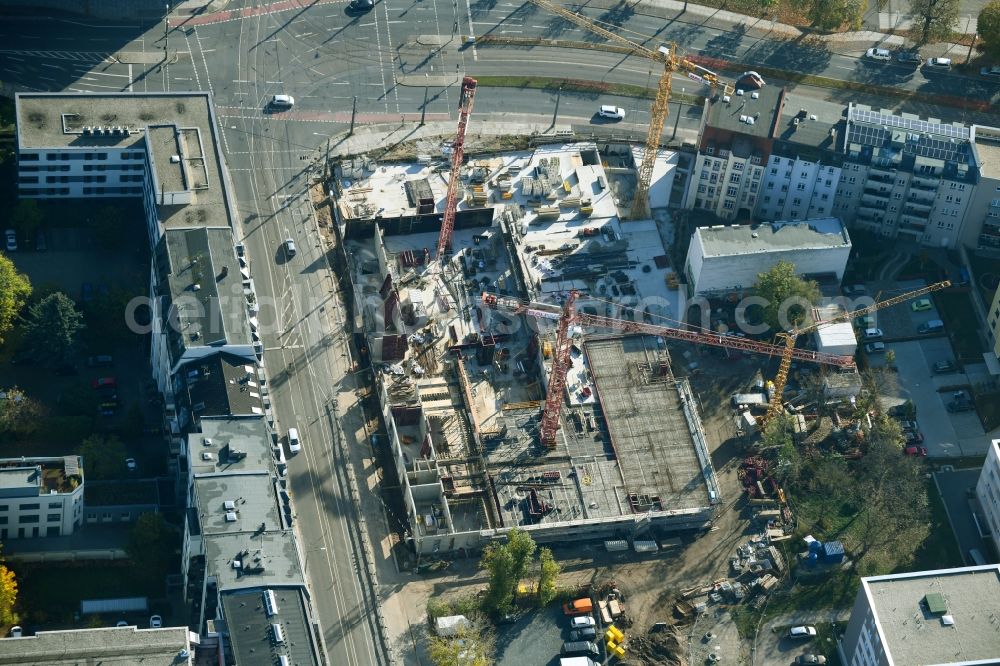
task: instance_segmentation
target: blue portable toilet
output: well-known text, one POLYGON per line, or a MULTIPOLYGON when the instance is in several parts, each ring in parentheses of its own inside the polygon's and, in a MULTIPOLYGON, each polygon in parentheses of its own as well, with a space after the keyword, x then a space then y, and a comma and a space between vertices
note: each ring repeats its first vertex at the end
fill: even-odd
POLYGON ((821 552, 823 548, 823 542, 816 540, 809 543, 809 550, 810 554, 817 553, 821 552))

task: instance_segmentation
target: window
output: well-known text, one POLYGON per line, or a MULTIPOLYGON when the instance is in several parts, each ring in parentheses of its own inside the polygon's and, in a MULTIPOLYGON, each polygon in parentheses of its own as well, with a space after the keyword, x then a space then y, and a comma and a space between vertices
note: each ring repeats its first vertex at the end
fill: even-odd
POLYGON ((906 182, 905 179, 900 179, 898 180, 897 181, 897 185, 901 186, 905 185, 906 182))
POLYGON ((716 194, 716 188, 714 187, 709 187, 708 190, 707 196, 710 198, 714 198, 716 194))
POLYGON ((732 210, 733 209, 735 205, 734 201, 730 200, 726 200, 724 203, 724 209, 728 210, 732 210))
POLYGON ((721 166, 721 162, 717 161, 713 163, 712 169, 717 172, 720 170, 721 166))
POLYGON ((60 526, 49 526, 46 532, 46 536, 60 536, 60 526))
POLYGON ((774 164, 779 165, 781 164, 781 158, 779 157, 775 157, 774 160, 774 164))
POLYGON ((56 522, 61 521, 61 514, 57 513, 51 513, 47 515, 47 522, 56 522))
POLYGON ((98 153, 97 155, 97 159, 100 160, 106 160, 108 155, 107 153, 98 153))
POLYGON ((36 153, 24 153, 19 156, 20 161, 38 161, 40 156, 40 155, 36 153))
POLYGON ((46 156, 46 160, 49 161, 54 161, 58 159, 58 155, 55 153, 47 153, 46 156))
POLYGON ((769 203, 771 201, 771 197, 769 196, 764 196, 763 198, 763 202, 765 203, 769 203))
POLYGON ((9 510, 9 505, 3 504, 5 505, 0 505, 0 511, 4 511, 5 512, 9 510))
POLYGON ((769 182, 767 185, 767 189, 769 190, 773 190, 774 188, 774 184, 773 182, 769 182))
POLYGON ((826 187, 831 187, 832 185, 832 180, 830 179, 826 179, 824 184, 825 184, 826 187))
POLYGON ((897 211, 897 207, 895 206, 890 206, 889 209, 890 212, 895 212, 897 211))
POLYGON ((741 162, 734 162, 732 167, 734 171, 743 171, 745 167, 745 165, 741 162))
POLYGON ((797 210, 792 210, 790 214, 790 217, 795 218, 797 218, 799 214, 799 211, 797 210))
POLYGON ((945 198, 945 199, 947 203, 951 203, 953 200, 953 196, 951 195, 947 195, 945 198))
POLYGON ((699 184, 697 190, 698 193, 701 194, 705 193, 706 189, 707 189, 706 185, 702 184, 699 184))
POLYGON ((706 155, 714 155, 714 147, 711 146, 707 146, 705 150, 706 155))
POLYGON ((788 190, 788 186, 787 184, 783 184, 781 188, 782 193, 783 192, 787 192, 788 190))
POLYGON ((757 192, 758 188, 758 184, 757 182, 753 182, 750 186, 750 192, 754 193, 757 192))
POLYGON ((26 184, 34 184, 39 182, 39 176, 21 176, 19 179, 19 183, 26 184))
POLYGON ((19 508, 23 511, 37 510, 41 508, 39 503, 31 503, 29 504, 21 504, 19 508))
POLYGON ((897 192, 898 193, 894 193, 893 198, 897 200, 901 199, 902 198, 902 194, 897 192))
POLYGON ((21 524, 25 524, 38 523, 40 520, 40 516, 36 515, 20 515, 18 521, 21 524))
POLYGON ((714 183, 718 182, 718 174, 713 172, 710 176, 710 183, 714 183))
POLYGON ((822 201, 826 201, 828 198, 828 194, 824 193, 822 194, 821 195, 821 199, 822 201))
POLYGON ((50 510, 61 510, 63 506, 61 502, 51 502, 46 506, 50 510))
POLYGON ((771 168, 770 170, 770 174, 772 175, 776 175, 778 171, 778 169, 776 168, 771 168))
POLYGON ((804 171, 799 173, 799 178, 803 180, 806 179, 808 174, 804 171))
POLYGON ((732 197, 736 196, 738 192, 738 188, 734 186, 729 186, 726 191, 726 196, 732 197))
POLYGON ((793 205, 797 206, 801 205, 801 199, 797 197, 793 199, 793 205))
MULTIPOLYGON (((855 184, 856 182, 856 178, 854 177, 849 177, 848 182, 851 184, 855 184)), ((855 169, 856 171, 856 168, 855 169)))
POLYGON ((8 517, 6 516, 0 516, 0 525, 7 525, 8 523, 8 517))
POLYGON ((700 179, 703 180, 707 180, 709 176, 709 172, 705 170, 703 170, 700 175, 700 179))
POLYGON ((805 185, 804 183, 799 183, 797 186, 797 190, 800 191, 804 191, 806 186, 805 185))

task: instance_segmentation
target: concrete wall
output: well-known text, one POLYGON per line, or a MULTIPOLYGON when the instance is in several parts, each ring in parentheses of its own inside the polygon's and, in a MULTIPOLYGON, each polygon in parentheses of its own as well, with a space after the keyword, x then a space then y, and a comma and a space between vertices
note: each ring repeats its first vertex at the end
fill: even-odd
MULTIPOLYGON (((1000 439, 994 439, 991 445, 978 482, 976 488, 976 493, 992 534, 993 543, 997 553, 1000 553, 1000 439)), ((989 553, 983 553, 984 557, 991 559, 989 553)))
POLYGON ((760 272, 766 271, 782 260, 794 263, 797 274, 836 273, 838 280, 842 279, 850 252, 850 246, 757 253, 737 256, 709 257, 697 256, 704 250, 693 239, 687 264, 690 268, 689 279, 693 278, 692 283, 694 293, 699 295, 720 293, 750 289, 760 272))

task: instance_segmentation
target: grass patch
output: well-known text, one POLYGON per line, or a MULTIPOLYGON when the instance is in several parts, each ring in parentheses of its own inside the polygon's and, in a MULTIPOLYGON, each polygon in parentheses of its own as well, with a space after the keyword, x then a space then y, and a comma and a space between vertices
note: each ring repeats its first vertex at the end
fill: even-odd
POLYGON ((80 600, 143 596, 154 598, 164 596, 164 579, 149 575, 148 571, 130 564, 98 563, 75 563, 41 564, 12 562, 8 565, 15 571, 19 586, 18 611, 26 624, 54 627, 77 624, 74 616, 79 612, 80 600))
POLYGON ((946 322, 948 332, 957 358, 966 362, 981 360, 982 351, 978 334, 979 321, 976 316, 968 293, 964 292, 947 291, 934 294, 934 301, 942 320, 946 322))
POLYGON ((840 666, 839 654, 836 647, 838 635, 843 628, 831 623, 818 623, 814 625, 817 630, 817 637, 812 643, 814 653, 824 655, 827 659, 827 666, 840 666))

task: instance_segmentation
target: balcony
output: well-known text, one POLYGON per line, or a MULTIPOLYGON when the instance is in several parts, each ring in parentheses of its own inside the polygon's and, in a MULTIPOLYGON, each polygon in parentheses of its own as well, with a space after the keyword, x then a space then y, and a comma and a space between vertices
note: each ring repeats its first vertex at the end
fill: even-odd
POLYGON ((927 221, 926 219, 904 212, 904 213, 901 217, 900 229, 907 229, 922 232, 926 229, 927 221))
POLYGON ((906 199, 907 203, 923 206, 930 208, 933 204, 934 200, 934 195, 924 190, 917 190, 911 189, 906 199))
POLYGON ((887 209, 888 197, 881 197, 865 192, 861 198, 861 205, 882 210, 887 209))
POLYGON ((891 184, 895 179, 894 175, 890 174, 883 174, 873 172, 869 173, 868 180, 880 183, 891 184))
POLYGON ((912 174, 911 183, 921 189, 931 189, 936 190, 940 182, 940 177, 927 174, 912 174))
POLYGON ((859 207, 857 214, 858 218, 865 220, 876 222, 881 222, 884 216, 883 210, 876 208, 863 205, 859 207))
POLYGON ((866 184, 863 191, 865 195, 869 195, 881 198, 888 198, 892 188, 884 187, 877 187, 866 184))
POLYGON ((912 214, 926 216, 930 211, 932 207, 930 204, 911 200, 907 200, 906 204, 903 212, 912 211, 912 214))
POLYGON ((869 175, 875 176, 893 178, 896 172, 896 168, 874 164, 869 167, 869 175))

